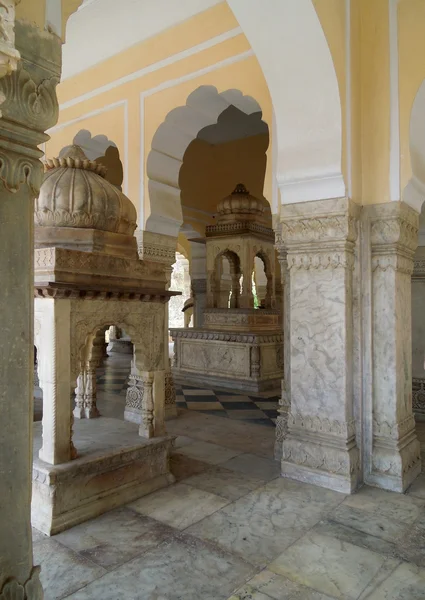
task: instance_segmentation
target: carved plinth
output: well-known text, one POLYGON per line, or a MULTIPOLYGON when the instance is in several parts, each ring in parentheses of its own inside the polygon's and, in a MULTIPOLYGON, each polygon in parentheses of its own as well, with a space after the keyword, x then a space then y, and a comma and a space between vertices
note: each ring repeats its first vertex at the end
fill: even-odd
POLYGON ((171 329, 170 333, 175 343, 175 349, 173 371, 174 378, 179 381, 184 380, 185 384, 204 385, 215 388, 228 389, 236 389, 241 391, 254 393, 279 388, 283 377, 283 333, 278 330, 272 333, 250 334, 243 332, 235 332, 211 331, 186 328, 187 329, 171 329))
MULTIPOLYGON (((174 482, 174 478, 169 470, 169 455, 172 445, 173 437, 160 437, 149 440, 141 438, 135 425, 121 421, 102 417, 93 421, 89 420, 78 421, 75 425, 76 444, 82 448, 82 456, 73 461, 56 467, 36 458, 33 467, 32 525, 47 535, 53 535, 119 506, 123 505, 174 482)), ((34 438, 35 450, 41 445, 41 426, 34 424, 34 438)))

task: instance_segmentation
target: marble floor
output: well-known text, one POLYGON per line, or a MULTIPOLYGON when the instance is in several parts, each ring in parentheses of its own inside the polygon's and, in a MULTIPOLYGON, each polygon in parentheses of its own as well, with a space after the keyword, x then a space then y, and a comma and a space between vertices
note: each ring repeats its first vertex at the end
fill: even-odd
MULTIPOLYGON (((180 408, 178 418, 167 422, 168 432, 177 437, 170 463, 177 483, 51 538, 34 530, 34 562, 42 566, 41 576, 47 600, 70 598, 74 600, 314 600, 425 600, 425 472, 404 495, 364 487, 357 494, 350 496, 281 478, 278 464, 273 459, 274 427, 249 420, 226 418, 205 411, 180 408)), ((99 393, 99 408, 103 417, 123 418, 125 394, 111 378, 99 393)), ((418 426, 418 432, 425 443, 425 423, 418 426)))
MULTIPOLYGON (((171 466, 177 481, 174 485, 50 538, 34 530, 34 561, 42 566, 41 574, 46 599, 157 600, 353 600, 423 600, 425 596, 425 474, 421 475, 405 496, 364 487, 353 497, 280 478, 278 464, 272 459, 274 432, 271 427, 180 409, 178 418, 167 422, 168 432, 177 436, 171 466)), ((99 401, 102 414, 113 401, 107 396, 99 401)))
MULTIPOLYGON (((233 419, 247 421, 257 424, 265 425, 274 428, 276 419, 280 394, 279 389, 257 395, 236 393, 230 390, 224 391, 175 384, 177 407, 233 419)), ((97 389, 103 394, 117 395, 125 397, 131 360, 131 356, 123 354, 113 354, 105 359, 103 364, 97 371, 97 389)))

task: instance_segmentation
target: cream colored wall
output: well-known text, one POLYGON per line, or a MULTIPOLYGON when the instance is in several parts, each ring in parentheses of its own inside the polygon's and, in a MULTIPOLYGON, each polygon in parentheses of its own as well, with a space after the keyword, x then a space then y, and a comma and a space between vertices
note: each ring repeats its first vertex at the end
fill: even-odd
MULTIPOLYGON (((272 119, 271 99, 261 70, 254 55, 186 81, 180 81, 203 69, 208 69, 222 60, 230 60, 251 49, 244 35, 239 34, 202 51, 174 62, 170 57, 236 28, 238 24, 227 4, 224 2, 66 81, 58 87, 61 106, 59 125, 46 149, 49 157, 68 144, 79 129, 86 128, 93 134, 106 134, 117 143, 126 171, 128 192, 139 212, 142 196, 145 222, 149 214, 146 172, 140 172, 140 163, 146 161, 153 135, 171 109, 185 104, 187 96, 200 85, 215 85, 219 92, 229 88, 236 88, 254 97, 262 107, 264 119, 270 126, 272 119), (134 80, 114 87, 112 82, 145 68, 144 74, 134 80), (142 117, 144 131, 142 146, 140 141, 141 123, 140 94, 144 97, 142 117), (112 89, 97 92, 99 87, 112 84, 112 89), (89 95, 80 102, 74 100, 83 94, 89 95), (165 61, 160 68, 156 68, 158 61, 165 61)), ((341 0, 312 0, 330 48, 337 78, 341 101, 343 142, 342 169, 347 182, 346 141, 350 142, 352 199, 363 204, 389 201, 390 197, 390 102, 389 25, 388 0, 350 0, 351 53, 350 74, 346 69, 346 3, 341 0), (347 131, 347 77, 351 75, 351 136, 347 131)), ((409 134, 410 112, 415 95, 425 76, 425 35, 425 0, 400 0, 398 6, 399 85, 401 185, 402 190, 410 177, 409 134)), ((37 15, 45 0, 22 0, 17 11, 30 10, 37 15)), ((273 140, 270 141, 264 194, 269 197, 272 185, 271 162, 273 140)), ((78 4, 78 0, 63 0, 64 5, 78 4)))
POLYGON ((405 188, 412 174, 409 146, 409 138, 410 116, 414 99, 419 88, 425 77, 425 0, 400 0, 398 8, 398 31, 399 53, 399 85, 400 95, 399 99, 400 121, 400 145, 401 167, 401 190, 405 188))
MULTIPOLYGON (((272 115, 271 101, 260 66, 253 55, 219 68, 213 67, 225 59, 231 62, 242 53, 249 51, 250 47, 244 35, 237 34, 206 49, 176 61, 173 57, 175 53, 189 50, 198 44, 235 29, 238 25, 226 3, 222 3, 165 32, 134 47, 77 76, 67 80, 57 88, 61 108, 58 126, 51 132, 52 140, 46 144, 46 154, 49 158, 57 154, 63 146, 69 145, 79 129, 87 129, 94 135, 104 134, 114 141, 119 149, 125 172, 126 190, 140 216, 141 198, 144 197, 144 222, 148 217, 150 212, 147 188, 146 161, 154 134, 169 112, 176 107, 184 105, 189 94, 202 85, 215 85, 219 91, 235 88, 254 97, 263 109, 263 119, 268 123, 271 131, 272 115), (141 69, 145 69, 141 76, 117 86, 114 82, 141 69), (196 75, 200 70, 213 68, 209 73, 196 75), (99 86, 110 85, 111 89, 99 91, 99 86), (85 93, 93 96, 75 101, 85 93), (157 63, 168 59, 169 64, 157 63), (141 162, 146 166, 141 173, 141 162), (141 130, 144 140, 141 145, 141 130)), ((266 181, 267 193, 271 193, 271 147, 270 143, 266 181)))
POLYGON ((268 145, 268 134, 263 134, 244 139, 217 145, 211 145, 202 140, 196 139, 190 144, 186 152, 180 174, 180 183, 184 222, 190 224, 203 235, 205 225, 214 223, 213 219, 189 209, 191 207, 215 214, 218 202, 232 192, 238 183, 244 183, 247 189, 255 196, 260 197, 264 195, 270 201, 270 185, 264 186, 266 170, 266 152, 268 145))

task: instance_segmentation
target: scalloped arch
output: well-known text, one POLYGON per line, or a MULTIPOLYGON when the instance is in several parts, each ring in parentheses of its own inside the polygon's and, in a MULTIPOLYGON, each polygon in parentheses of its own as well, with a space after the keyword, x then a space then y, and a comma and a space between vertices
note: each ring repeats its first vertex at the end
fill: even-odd
POLYGON ((256 100, 236 89, 230 89, 219 93, 216 87, 209 85, 202 85, 189 95, 185 106, 178 107, 169 112, 164 120, 155 133, 147 160, 147 167, 148 184, 151 212, 146 222, 145 230, 177 237, 183 218, 180 198, 179 175, 185 153, 189 145, 205 127, 216 124, 221 114, 231 106, 236 107, 248 117, 250 123, 255 127, 262 116, 262 109, 256 100))
POLYGON ((410 135, 409 135, 412 175, 403 193, 403 200, 420 213, 425 199, 425 79, 420 86, 415 97, 412 107, 410 121, 410 135))

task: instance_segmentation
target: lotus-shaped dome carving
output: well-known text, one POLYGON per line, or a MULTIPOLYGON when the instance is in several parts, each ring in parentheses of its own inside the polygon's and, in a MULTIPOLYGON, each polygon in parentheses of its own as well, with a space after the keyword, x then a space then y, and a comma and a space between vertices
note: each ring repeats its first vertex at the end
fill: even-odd
POLYGON ((133 236, 136 226, 137 213, 133 203, 119 190, 105 179, 106 169, 93 161, 88 160, 81 148, 77 146, 72 146, 63 157, 48 160, 46 164, 46 171, 40 193, 35 205, 35 224, 42 227, 60 227, 87 228, 133 236))
POLYGON ((245 220, 249 220, 253 219, 261 221, 270 213, 270 208, 268 203, 265 199, 252 196, 243 184, 238 184, 233 192, 218 203, 217 207, 218 219, 219 222, 229 220, 241 219, 245 220))

